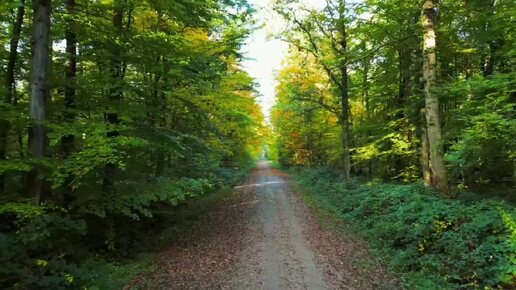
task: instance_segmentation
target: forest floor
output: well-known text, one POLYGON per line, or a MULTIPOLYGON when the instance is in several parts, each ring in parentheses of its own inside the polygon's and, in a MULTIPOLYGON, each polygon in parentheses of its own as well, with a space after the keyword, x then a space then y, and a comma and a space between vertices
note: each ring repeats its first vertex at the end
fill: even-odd
POLYGON ((126 289, 395 289, 400 288, 397 279, 375 260, 368 251, 366 243, 349 232, 343 224, 332 218, 330 214, 314 205, 291 189, 296 188, 285 173, 272 168, 269 162, 261 161, 258 166, 250 175, 244 184, 235 188, 235 193, 229 196, 200 218, 198 229, 187 233, 160 255, 152 272, 139 275, 126 289))

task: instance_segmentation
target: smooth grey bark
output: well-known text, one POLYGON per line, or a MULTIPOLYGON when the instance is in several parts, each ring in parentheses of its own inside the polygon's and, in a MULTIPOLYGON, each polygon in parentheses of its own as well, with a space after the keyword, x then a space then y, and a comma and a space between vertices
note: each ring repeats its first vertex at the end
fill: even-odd
MULTIPOLYGON (((32 124, 29 129, 29 151, 32 158, 36 160, 45 156, 47 144, 46 131, 44 123, 47 116, 47 102, 51 94, 49 81, 50 67, 50 58, 51 48, 50 44, 51 10, 51 0, 33 0, 33 9, 34 13, 33 28, 32 53, 31 84, 31 91, 29 109, 29 115, 32 124)), ((39 203, 43 200, 43 183, 40 166, 36 165, 34 171, 31 175, 28 181, 30 194, 36 197, 39 203)))

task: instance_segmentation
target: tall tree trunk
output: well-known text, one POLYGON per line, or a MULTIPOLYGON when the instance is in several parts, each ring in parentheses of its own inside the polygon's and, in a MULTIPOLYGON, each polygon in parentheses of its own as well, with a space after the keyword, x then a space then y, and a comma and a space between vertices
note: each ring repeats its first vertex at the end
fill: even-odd
MULTIPOLYGON (((164 120, 165 113, 166 109, 166 104, 161 92, 162 90, 160 84, 162 78, 162 74, 161 70, 155 74, 151 74, 150 79, 152 81, 153 87, 150 98, 147 105, 150 110, 147 113, 147 118, 150 125, 156 127, 161 128, 165 128, 166 124, 166 120, 164 120)), ((165 168, 165 151, 164 146, 157 146, 155 150, 156 175, 160 176, 163 175, 165 168)), ((156 60, 155 65, 160 66, 160 67, 164 65, 164 61, 161 55, 156 60)), ((158 21, 162 21, 159 15, 158 16, 158 21)))
MULTIPOLYGON (((406 128, 406 124, 403 119, 405 119, 407 115, 407 105, 411 92, 410 82, 411 78, 410 72, 412 60, 412 51, 411 51, 405 47, 400 47, 398 50, 398 57, 399 62, 398 67, 399 71, 398 82, 398 94, 395 102, 397 111, 395 117, 399 122, 396 130, 400 133, 406 134, 408 141, 409 137, 409 132, 406 128)), ((401 174, 407 165, 406 160, 403 156, 395 156, 394 163, 394 167, 397 174, 401 174)))
POLYGON ((406 116, 406 107, 409 98, 411 94, 411 85, 410 87, 411 76, 412 50, 404 48, 400 48, 398 52, 399 58, 399 82, 397 104, 399 110, 397 116, 398 119, 405 118, 406 116))
MULTIPOLYGON (((122 98, 122 90, 121 83, 124 72, 124 66, 121 54, 121 46, 115 41, 112 48, 112 55, 110 72, 113 83, 112 87, 109 91, 110 112, 106 113, 105 116, 106 123, 113 125, 118 125, 120 122, 118 114, 119 113, 111 111, 115 108, 117 109, 118 105, 122 98)), ((118 37, 121 37, 123 30, 124 8, 124 0, 114 0, 114 13, 112 22, 118 37)), ((116 169, 116 165, 111 163, 105 164, 104 173, 103 186, 105 191, 109 192, 113 190, 114 182, 114 177, 116 169)), ((117 130, 112 130, 107 133, 107 138, 114 138, 120 135, 117 130)))
POLYGON ((421 165, 423 180, 426 187, 430 187, 432 184, 432 173, 430 167, 429 144, 428 136, 426 128, 426 123, 425 118, 426 118, 424 110, 422 110, 421 113, 422 126, 421 127, 421 165))
MULTIPOLYGON (((10 48, 6 73, 5 86, 7 90, 4 100, 4 104, 12 104, 15 93, 15 71, 18 54, 19 41, 25 13, 25 0, 21 0, 21 4, 17 9, 17 16, 13 28, 10 44, 10 48)), ((0 160, 6 160, 6 151, 8 135, 10 125, 8 120, 0 119, 0 160)), ((0 174, 0 193, 3 193, 5 186, 5 177, 0 174)))
MULTIPOLYGON (((29 129, 29 151, 32 158, 37 159, 44 157, 47 145, 46 131, 44 123, 46 119, 47 101, 50 97, 50 86, 49 82, 50 66, 50 52, 51 0, 33 0, 34 19, 33 22, 33 43, 31 81, 31 91, 29 115, 32 123, 29 129)), ((42 201, 44 185, 41 174, 41 167, 36 164, 34 172, 31 175, 29 182, 30 193, 36 197, 39 203, 42 201)))
MULTIPOLYGON (((486 77, 491 75, 494 73, 495 57, 497 48, 496 43, 496 37, 488 40, 488 47, 489 51, 482 54, 481 59, 481 68, 483 76, 486 77)), ((489 0, 485 2, 486 5, 485 9, 487 15, 483 17, 485 17, 485 21, 483 29, 483 33, 486 35, 490 35, 494 32, 489 30, 493 29, 492 28, 492 19, 495 14, 495 0, 489 0)))
POLYGON ((432 173, 432 187, 444 194, 448 194, 449 192, 446 168, 444 162, 444 155, 443 151, 439 103, 438 99, 432 92, 435 83, 436 75, 436 42, 435 5, 434 0, 425 0, 423 4, 423 26, 424 30, 423 49, 424 59, 423 74, 425 82, 425 107, 430 156, 430 166, 432 173))
POLYGON ((8 89, 4 99, 4 102, 9 104, 12 103, 15 92, 15 68, 18 55, 18 49, 21 32, 22 27, 25 13, 25 0, 23 0, 19 8, 17 8, 17 15, 16 20, 14 24, 13 31, 10 43, 10 49, 7 67, 6 74, 7 75, 5 84, 7 89, 8 89))
MULTIPOLYGON (((370 60, 366 58, 362 61, 363 73, 362 83, 363 97, 363 101, 365 109, 365 116, 368 122, 371 117, 371 113, 369 95, 369 76, 370 64, 370 60)), ((372 160, 367 160, 367 174, 370 178, 373 176, 372 167, 372 160)), ((368 130, 366 133, 367 140, 369 140, 371 135, 368 130)), ((362 44, 364 51, 366 50, 366 44, 364 41, 362 44)))
MULTIPOLYGON (((343 159, 344 173, 345 179, 349 179, 351 170, 350 141, 350 108, 349 101, 348 78, 347 60, 344 56, 340 65, 341 77, 341 82, 340 86, 341 92, 341 115, 340 119, 342 130, 343 159)), ((343 52, 347 53, 347 33, 345 21, 345 0, 340 0, 339 3, 340 38, 340 45, 343 52)))
MULTIPOLYGON (((74 121, 76 115, 74 111, 76 107, 76 87, 77 65, 77 47, 78 43, 76 31, 77 27, 77 24, 75 20, 76 14, 76 0, 66 0, 65 4, 67 16, 65 32, 66 52, 66 66, 65 75, 64 102, 65 108, 64 117, 64 121, 70 123, 74 121)), ((75 136, 70 133, 61 137, 61 150, 64 156, 70 156, 75 149, 75 136)), ((72 202, 74 199, 73 189, 71 185, 73 181, 73 176, 69 175, 65 182, 64 201, 68 203, 72 202)))
POLYGON ((370 108, 369 91, 369 77, 368 79, 370 66, 369 60, 364 60, 363 63, 363 77, 362 81, 363 97, 363 101, 365 108, 365 115, 368 120, 371 116, 370 108))
MULTIPOLYGON (((75 16, 76 0, 66 0, 66 9, 68 16, 66 23, 65 39, 66 43, 66 52, 67 66, 65 74, 66 83, 64 92, 65 114, 65 120, 72 123, 76 115, 72 112, 75 107, 76 97, 76 86, 77 64, 77 41, 75 16)), ((74 149, 74 137, 71 133, 61 138, 61 149, 65 155, 69 155, 74 149)))

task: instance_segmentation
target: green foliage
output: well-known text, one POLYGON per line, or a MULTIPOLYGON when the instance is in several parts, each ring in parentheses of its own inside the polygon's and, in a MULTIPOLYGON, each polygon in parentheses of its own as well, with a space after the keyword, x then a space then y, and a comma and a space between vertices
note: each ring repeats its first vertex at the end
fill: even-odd
POLYGON ((494 289, 514 286, 516 275, 516 234, 515 230, 516 212, 513 207, 500 202, 486 201, 465 202, 458 200, 443 199, 419 183, 406 185, 389 184, 355 179, 348 182, 339 181, 338 175, 326 168, 297 171, 296 176, 300 187, 318 202, 351 224, 355 230, 366 238, 381 257, 397 271, 401 273, 404 286, 410 289, 494 289))
POLYGON ((72 257, 80 257, 85 254, 83 249, 76 247, 86 232, 86 224, 83 219, 73 218, 62 208, 39 207, 35 205, 25 204, 7 204, 2 207, 1 215, 3 222, 2 234, 0 232, 0 260, 3 266, 0 272, 1 284, 6 287, 13 286, 24 289, 32 287, 44 288, 69 289, 81 281, 88 280, 93 273, 94 266, 88 260, 82 261, 80 265, 72 257))
MULTIPOLYGON (((421 160, 426 125, 422 115, 425 104, 423 73, 423 30, 421 26, 421 2, 400 0, 367 0, 356 3, 330 0, 320 9, 306 6, 300 1, 277 1, 275 8, 288 24, 280 36, 289 42, 290 48, 285 66, 278 76, 277 97, 272 120, 275 131, 274 156, 281 165, 330 165, 336 168, 343 167, 344 145, 342 136, 346 132, 350 136, 352 170, 355 175, 409 182, 420 180, 423 167, 421 160), (347 86, 351 127, 345 132, 339 119, 342 86, 339 82, 343 65, 348 69, 347 86), (342 36, 339 27, 342 23, 346 25, 347 50, 340 48, 342 36), (341 15, 336 8, 345 3, 345 13, 341 15)), ((482 186, 512 186, 516 180, 514 151, 516 147, 514 57, 516 38, 514 0, 478 0, 465 1, 443 0, 435 1, 437 13, 436 67, 437 75, 434 92, 439 99, 443 137, 442 146, 445 152, 450 185, 477 189, 482 186)))
POLYGON ((308 166, 330 164, 338 165, 339 146, 335 146, 340 136, 333 127, 337 124, 337 115, 318 108, 316 103, 309 99, 314 98, 324 103, 331 103, 330 91, 322 85, 326 80, 317 75, 318 71, 314 69, 313 64, 310 58, 304 59, 302 55, 293 55, 291 61, 292 65, 283 69, 278 76, 279 84, 277 88, 277 99, 272 111, 272 122, 274 126, 274 140, 272 146, 272 157, 282 165, 303 165, 308 166))
POLYGON ((40 206, 28 203, 5 203, 0 208, 0 216, 2 220, 0 238, 0 262, 5 266, 0 269, 0 283, 6 287, 13 286, 24 289, 34 287, 46 289, 75 289, 88 286, 101 287, 97 289, 120 289, 134 275, 143 269, 143 261, 118 265, 110 261, 109 256, 105 257, 99 254, 99 249, 103 248, 119 255, 131 251, 133 256, 138 241, 145 240, 148 248, 153 244, 147 241, 147 235, 151 234, 150 226, 160 231, 179 220, 162 217, 163 210, 173 211, 173 207, 183 204, 193 198, 207 194, 212 195, 221 188, 241 180, 246 171, 241 169, 219 169, 212 174, 213 180, 184 178, 176 180, 163 177, 147 186, 142 186, 142 192, 136 191, 119 196, 116 203, 109 201, 114 197, 105 195, 93 197, 90 202, 82 201, 74 209, 68 210, 54 206, 40 206), (214 188, 214 182, 219 183, 219 189, 214 188))
POLYGON ((515 104, 511 99, 516 81, 513 75, 500 74, 489 78, 477 77, 473 79, 452 84, 442 90, 441 94, 449 98, 466 98, 467 102, 462 106, 454 110, 449 119, 452 124, 451 131, 447 134, 451 144, 447 157, 457 178, 468 183, 481 182, 485 183, 492 182, 510 181, 510 175, 500 173, 500 171, 511 172, 516 161, 515 148, 516 133, 515 104), (458 128, 465 128, 463 131, 458 128))
POLYGON ((172 222, 162 213, 175 211, 192 199, 216 192, 238 181, 260 152, 264 118, 256 99, 253 80, 241 67, 240 49, 246 36, 252 8, 244 1, 168 1, 162 0, 52 1, 51 95, 44 110, 47 116, 43 123, 47 140, 44 158, 35 158, 29 144, 31 70, 32 2, 27 0, 20 35, 14 35, 17 11, 21 1, 10 0, 0 3, 0 96, 0 251, 0 289, 84 289, 96 286, 100 289, 121 289, 130 277, 109 277, 104 273, 119 272, 118 276, 135 274, 138 266, 124 268, 113 261, 129 254, 151 230, 160 231, 172 222), (7 73, 14 77, 14 91, 11 100, 3 99, 8 90, 7 73), (16 51, 14 70, 7 72, 6 68, 16 51), (13 39, 19 39, 18 47, 11 51, 10 44, 13 39), (75 46, 76 59, 66 46, 75 46), (41 182, 33 184, 35 174, 41 182), (37 197, 35 187, 42 189, 37 197))

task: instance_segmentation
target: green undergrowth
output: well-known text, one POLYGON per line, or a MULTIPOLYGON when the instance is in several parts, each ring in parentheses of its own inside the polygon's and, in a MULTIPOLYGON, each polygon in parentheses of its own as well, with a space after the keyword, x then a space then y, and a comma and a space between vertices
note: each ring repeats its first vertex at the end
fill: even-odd
POLYGON ((194 231, 200 217, 219 201, 232 192, 232 186, 244 179, 252 165, 244 168, 220 168, 203 178, 194 179, 178 178, 163 179, 147 186, 141 185, 142 191, 133 193, 126 203, 118 203, 115 209, 96 205, 87 211, 80 211, 48 204, 38 205, 27 203, 7 203, 0 206, 0 289, 79 289, 98 290, 121 289, 126 285, 139 273, 153 270, 156 255, 185 233, 194 231))
POLYGON ((325 209, 338 219, 345 221, 353 231, 369 242, 374 253, 394 271, 400 275, 403 287, 407 289, 500 289, 516 287, 516 212, 514 207, 503 202, 486 199, 470 201, 462 201, 442 198, 419 183, 411 184, 396 184, 354 179, 344 183, 339 174, 329 169, 291 170, 299 186, 310 201, 325 209))

